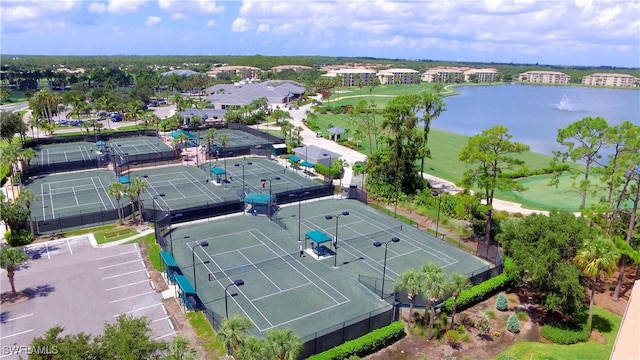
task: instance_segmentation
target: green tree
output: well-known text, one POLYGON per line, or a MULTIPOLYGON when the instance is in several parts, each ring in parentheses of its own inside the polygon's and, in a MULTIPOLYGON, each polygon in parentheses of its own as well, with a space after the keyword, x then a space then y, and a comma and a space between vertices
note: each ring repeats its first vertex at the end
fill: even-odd
POLYGON ((250 336, 245 339, 243 344, 234 352, 234 358, 240 360, 261 360, 265 359, 272 358, 272 353, 268 343, 267 339, 261 339, 254 337, 250 336))
POLYGON ((49 329, 40 337, 34 338, 30 344, 33 349, 46 349, 52 352, 55 348, 55 354, 47 353, 46 351, 40 352, 33 352, 29 355, 29 359, 34 360, 88 360, 99 359, 96 346, 91 335, 86 334, 82 332, 77 334, 67 334, 63 336, 64 328, 58 325, 49 329))
POLYGON ((162 360, 196 360, 197 356, 197 352, 195 349, 189 348, 189 340, 185 337, 181 335, 176 335, 173 339, 169 346, 168 355, 162 360))
POLYGON ((225 318, 222 322, 221 327, 217 334, 217 336, 222 340, 228 355, 233 355, 237 349, 243 345, 247 337, 249 329, 251 325, 251 321, 247 318, 236 315, 230 318, 225 318))
MULTIPOLYGON (((571 184, 581 196, 581 200, 580 209, 585 208, 587 196, 591 188, 591 181, 589 177, 592 168, 597 165, 597 162, 602 156, 601 150, 606 146, 606 136, 609 126, 606 120, 601 117, 586 117, 575 122, 564 128, 558 130, 557 138, 557 142, 566 147, 566 151, 554 151, 554 156, 553 165, 559 161, 565 162, 569 159, 574 162, 580 161, 584 166, 573 166, 569 168, 572 179, 576 179, 582 175, 582 179, 577 183, 571 184)), ((558 186, 560 172, 552 180, 549 184, 558 186)))
POLYGON ((616 269, 620 254, 613 243, 609 240, 602 238, 598 238, 585 241, 583 248, 577 254, 574 259, 575 263, 584 275, 591 278, 591 289, 589 310, 589 314, 587 322, 587 327, 591 332, 592 326, 593 307, 598 280, 606 275, 610 276, 616 269))
POLYGON ((413 311, 417 295, 420 291, 423 283, 424 283, 424 273, 413 270, 408 270, 408 271, 401 273, 398 277, 395 282, 395 291, 406 291, 408 298, 410 302, 409 313, 409 328, 413 322, 414 311, 413 311))
POLYGON ((18 202, 22 204, 26 207, 29 221, 30 230, 33 235, 35 234, 35 230, 33 225, 33 221, 31 215, 31 210, 30 210, 32 202, 38 200, 38 196, 29 189, 23 189, 18 196, 18 202))
POLYGON ((496 309, 502 311, 507 311, 508 309, 508 300, 506 296, 503 292, 500 292, 497 297, 496 304, 496 309))
POLYGON ((471 287, 471 284, 468 278, 464 274, 458 273, 453 273, 450 280, 449 285, 449 290, 451 291, 452 303, 452 309, 450 329, 454 328, 456 309, 457 300, 461 292, 465 291, 471 287))
POLYGON ((17 294, 15 287, 15 273, 18 268, 27 261, 28 257, 22 248, 16 247, 9 247, 3 246, 0 250, 0 268, 7 270, 7 275, 11 288, 13 294, 17 294))
POLYGON ((518 333, 520 330, 519 321, 516 314, 512 313, 508 318, 507 323, 507 330, 513 333, 518 333))
POLYGON ((443 111, 447 111, 444 102, 440 99, 439 95, 426 92, 420 95, 420 104, 419 111, 422 112, 423 132, 423 140, 420 151, 421 158, 420 173, 423 177, 424 164, 425 158, 431 158, 431 153, 428 147, 428 139, 432 121, 438 118, 443 111))
POLYGON ((267 341, 274 356, 280 360, 296 360, 301 352, 302 350, 302 344, 299 339, 291 329, 285 328, 283 329, 279 329, 269 330, 267 333, 267 341))
POLYGON ((431 340, 433 333, 433 327, 436 316, 436 312, 435 305, 447 294, 449 287, 448 279, 441 268, 431 262, 421 267, 420 272, 422 272, 424 277, 421 288, 422 293, 426 301, 431 313, 429 317, 429 329, 427 338, 431 340))
POLYGON ((126 360, 149 359, 157 358, 167 350, 168 344, 161 341, 154 340, 152 332, 149 326, 149 321, 145 318, 129 317, 125 315, 120 315, 114 323, 105 323, 103 333, 94 339, 97 344, 99 359, 120 360, 126 360))
MULTIPOLYGON (((147 190, 149 186, 147 182, 143 178, 135 177, 130 182, 129 188, 135 195, 135 199, 137 203, 138 210, 139 220, 142 221, 142 216, 141 201, 140 197, 141 193, 147 190)), ((135 213, 135 208, 131 210, 134 210, 134 215, 135 213)), ((133 218, 135 219, 135 214, 133 218)))
POLYGON ((16 112, 12 112, 2 111, 0 114, 1 123, 0 130, 0 139, 3 139, 9 141, 17 134, 20 134, 21 136, 27 132, 27 125, 23 121, 20 115, 16 112))
POLYGON ((593 239, 595 233, 584 217, 577 217, 572 213, 565 211, 551 211, 548 216, 535 214, 522 219, 513 219, 502 223, 502 232, 496 237, 503 247, 505 255, 511 257, 515 265, 512 269, 507 268, 507 275, 516 282, 517 287, 527 282, 534 291, 540 292, 542 307, 548 310, 566 314, 570 316, 574 315, 581 309, 584 289, 579 280, 580 272, 572 261, 585 240, 593 239))
POLYGON ((117 210, 118 214, 119 224, 123 224, 123 220, 121 202, 122 196, 125 195, 126 189, 122 183, 118 182, 112 182, 107 188, 107 194, 115 198, 117 203, 117 210))
POLYGON ((222 153, 224 157, 225 180, 225 183, 227 180, 227 172, 226 161, 227 157, 226 148, 230 141, 230 137, 225 134, 223 134, 218 137, 218 140, 222 148, 222 153))

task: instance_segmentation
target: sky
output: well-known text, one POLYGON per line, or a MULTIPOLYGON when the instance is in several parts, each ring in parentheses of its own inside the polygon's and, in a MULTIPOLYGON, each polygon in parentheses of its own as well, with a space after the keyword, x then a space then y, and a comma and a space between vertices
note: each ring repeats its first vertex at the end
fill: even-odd
POLYGON ((228 0, 38 0, 34 1, 0 0, 0 53, 10 55, 124 55, 314 55, 403 59, 593 66, 640 67, 640 1, 608 0, 424 0, 402 1, 372 0, 294 0, 284 1, 228 0))

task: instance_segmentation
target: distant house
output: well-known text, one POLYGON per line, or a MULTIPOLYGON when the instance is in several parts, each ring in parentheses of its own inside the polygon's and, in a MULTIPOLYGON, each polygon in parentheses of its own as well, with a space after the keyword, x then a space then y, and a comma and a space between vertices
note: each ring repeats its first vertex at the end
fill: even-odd
POLYGON ((218 66, 207 72, 207 76, 217 77, 221 74, 225 74, 231 77, 237 76, 241 79, 246 80, 252 80, 259 79, 263 71, 262 69, 256 67, 246 66, 218 66))
POLYGON ((314 145, 307 145, 309 146, 298 147, 291 150, 301 161, 306 161, 315 164, 320 163, 329 166, 334 161, 339 159, 341 155, 337 153, 328 150, 314 145))
POLYGON ((206 100, 210 102, 212 108, 222 110, 239 108, 261 98, 266 98, 268 103, 273 106, 280 106, 290 102, 295 99, 299 98, 304 94, 305 90, 304 86, 295 81, 269 81, 261 83, 244 82, 240 82, 233 84, 218 84, 205 89, 206 100))
POLYGON ((188 125, 192 122, 192 118, 195 116, 199 116, 202 124, 206 124, 221 125, 225 123, 226 110, 216 109, 193 109, 191 108, 180 111, 180 115, 182 119, 183 124, 188 125))

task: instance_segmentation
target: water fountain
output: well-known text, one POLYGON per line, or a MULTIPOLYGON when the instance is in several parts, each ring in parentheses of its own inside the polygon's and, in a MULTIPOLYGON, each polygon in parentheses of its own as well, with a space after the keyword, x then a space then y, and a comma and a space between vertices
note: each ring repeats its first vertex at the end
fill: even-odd
POLYGON ((556 104, 557 109, 563 111, 573 111, 573 108, 569 99, 566 95, 567 94, 563 94, 563 96, 561 100, 558 104, 556 104))

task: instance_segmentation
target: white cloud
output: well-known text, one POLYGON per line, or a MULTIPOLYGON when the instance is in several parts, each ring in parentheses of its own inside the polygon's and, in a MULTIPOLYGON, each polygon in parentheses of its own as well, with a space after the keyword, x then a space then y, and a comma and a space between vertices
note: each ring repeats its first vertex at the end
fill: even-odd
POLYGON ((153 26, 157 24, 161 21, 161 18, 156 16, 149 16, 146 21, 145 24, 145 25, 149 27, 153 26))
POLYGON ((260 24, 257 29, 257 33, 262 33, 269 32, 270 30, 270 26, 267 24, 260 24))
POLYGON ((137 12, 141 6, 145 5, 146 1, 144 0, 109 0, 109 3, 107 7, 108 11, 115 14, 122 14, 126 13, 137 12))
POLYGON ((211 27, 215 26, 216 22, 216 20, 212 19, 213 20, 209 20, 207 23, 207 27, 211 27))
POLYGON ((239 17, 241 18, 236 18, 233 22, 232 27, 232 31, 235 32, 244 32, 249 31, 251 27, 252 27, 251 22, 244 18, 239 17))
POLYGON ((199 14, 205 13, 206 14, 220 14, 224 12, 225 6, 220 4, 215 0, 191 0, 187 1, 183 0, 158 0, 158 5, 162 10, 170 13, 175 12, 199 14))
POLYGON ((185 16, 181 13, 175 13, 170 16, 171 20, 180 20, 185 18, 185 16))
POLYGON ((107 5, 103 3, 93 2, 88 7, 88 11, 95 13, 104 13, 107 9, 107 5))

